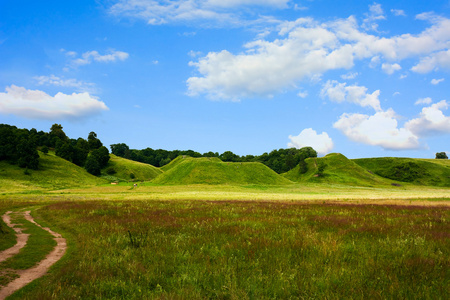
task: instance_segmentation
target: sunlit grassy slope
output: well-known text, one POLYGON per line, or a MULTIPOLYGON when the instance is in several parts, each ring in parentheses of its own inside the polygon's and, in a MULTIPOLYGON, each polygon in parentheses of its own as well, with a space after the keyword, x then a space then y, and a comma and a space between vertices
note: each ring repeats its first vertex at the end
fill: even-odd
POLYGON ((161 170, 151 165, 134 161, 119 157, 113 154, 110 154, 110 160, 108 163, 107 167, 102 170, 102 176, 107 179, 111 181, 126 181, 130 180, 143 181, 148 181, 153 179, 163 172, 161 170), (108 170, 112 174, 108 174, 108 170), (111 172, 113 169, 115 173, 111 172))
POLYGON ((196 158, 180 156, 169 164, 163 167, 164 173, 157 177, 152 182, 158 184, 235 184, 245 185, 252 184, 274 185, 287 184, 292 183, 266 166, 260 163, 237 163, 223 162, 217 158, 196 158))
POLYGON ((380 176, 391 179, 404 182, 409 182, 414 184, 449 187, 450 185, 450 160, 400 158, 384 157, 386 158, 374 158, 358 159, 352 160, 357 164, 380 176))
POLYGON ((0 191, 5 192, 42 190, 55 189, 61 189, 65 188, 91 186, 106 183, 105 180, 94 176, 90 174, 84 169, 56 156, 51 152, 44 154, 39 152, 40 157, 39 170, 29 170, 27 175, 24 169, 15 165, 11 165, 4 161, 0 161, 0 191))
POLYGON ((300 173, 299 166, 282 175, 291 180, 297 182, 306 182, 329 183, 347 184, 359 186, 366 186, 387 185, 391 184, 391 181, 376 175, 365 169, 343 155, 338 153, 333 153, 321 158, 312 158, 306 159, 307 167, 307 172, 303 174, 300 173), (317 176, 318 172, 318 165, 323 163, 325 166, 322 176, 317 176))

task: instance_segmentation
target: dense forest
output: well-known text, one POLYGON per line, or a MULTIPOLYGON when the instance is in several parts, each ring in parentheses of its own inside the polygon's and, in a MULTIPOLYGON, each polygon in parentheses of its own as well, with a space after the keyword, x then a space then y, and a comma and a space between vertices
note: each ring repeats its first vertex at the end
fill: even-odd
POLYGON ((53 124, 48 133, 34 129, 18 129, 17 127, 4 124, 0 124, 0 160, 5 160, 20 167, 27 169, 39 169, 39 158, 38 149, 46 155, 50 149, 54 149, 56 155, 86 169, 90 173, 94 175, 99 175, 102 168, 106 166, 109 160, 109 151, 97 137, 96 132, 90 132, 87 139, 80 138, 76 139, 71 139, 64 133, 63 128, 60 124, 53 124))

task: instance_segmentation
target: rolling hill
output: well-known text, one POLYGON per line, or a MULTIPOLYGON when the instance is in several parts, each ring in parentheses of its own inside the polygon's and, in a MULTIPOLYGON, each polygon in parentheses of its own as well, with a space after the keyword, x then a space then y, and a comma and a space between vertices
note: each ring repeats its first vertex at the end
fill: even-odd
POLYGON ((338 153, 333 153, 321 158, 309 158, 304 161, 307 163, 307 171, 303 174, 300 173, 300 167, 298 166, 288 172, 283 174, 284 177, 295 182, 306 182, 329 183, 346 184, 358 186, 390 185, 392 181, 388 180, 370 172, 357 164, 343 155, 338 153), (318 176, 318 164, 324 164, 324 170, 322 176, 318 176))
POLYGON ((402 182, 406 182, 418 185, 423 185, 449 187, 450 185, 450 160, 438 159, 424 159, 402 158, 385 157, 383 158, 372 158, 358 159, 352 160, 358 165, 369 170, 375 174, 383 177, 402 182))
POLYGON ((134 161, 119 157, 113 154, 110 154, 110 159, 107 166, 102 171, 102 177, 110 181, 147 181, 151 180, 155 178, 163 172, 162 170, 158 168, 151 165, 134 161))
POLYGON ((35 191, 53 189, 59 189, 77 187, 81 187, 97 185, 107 183, 105 179, 96 177, 90 174, 83 168, 79 167, 74 164, 59 157, 55 156, 53 152, 46 154, 39 152, 40 160, 38 170, 26 170, 15 165, 11 165, 5 161, 0 161, 0 191, 5 192, 12 192, 20 190, 35 191))
POLYGON ((279 185, 293 183, 287 179, 284 178, 263 164, 255 162, 243 163, 222 162, 219 158, 195 158, 184 156, 180 156, 167 165, 162 168, 164 172, 151 182, 158 184, 171 184, 175 185, 182 184, 214 184, 249 185, 253 184, 272 185, 279 185))

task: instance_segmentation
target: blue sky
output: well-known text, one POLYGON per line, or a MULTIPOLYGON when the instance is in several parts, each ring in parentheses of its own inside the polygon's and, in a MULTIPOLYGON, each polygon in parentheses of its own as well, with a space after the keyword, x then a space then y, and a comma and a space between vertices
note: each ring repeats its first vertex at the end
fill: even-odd
POLYGON ((134 149, 152 148, 222 152, 229 150, 240 155, 257 155, 280 148, 312 146, 322 155, 338 151, 350 158, 390 156, 434 158, 435 152, 450 151, 450 77, 450 0, 418 1, 251 0, 160 0, 34 1, 0 1, 0 123, 46 131, 55 123, 62 124, 67 135, 73 138, 86 137, 93 130, 105 145, 124 142, 134 149))

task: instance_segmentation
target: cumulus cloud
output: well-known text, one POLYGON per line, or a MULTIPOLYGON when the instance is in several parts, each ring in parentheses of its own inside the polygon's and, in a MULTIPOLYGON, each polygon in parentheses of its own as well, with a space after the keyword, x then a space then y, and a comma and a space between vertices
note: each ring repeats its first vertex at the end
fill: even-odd
MULTIPOLYGON (((370 60, 371 68, 380 65, 383 71, 390 74, 401 69, 399 62, 405 59, 418 59, 419 63, 411 69, 415 71, 425 73, 440 67, 450 67, 450 51, 448 47, 450 40, 450 20, 430 14, 420 15, 418 19, 430 22, 431 26, 417 34, 405 34, 389 37, 383 37, 367 33, 358 24, 355 17, 323 23, 318 22, 311 18, 301 18, 297 20, 282 23, 278 28, 278 37, 272 40, 258 39, 245 45, 243 52, 234 54, 226 50, 211 52, 195 61, 191 61, 189 65, 195 68, 199 74, 187 79, 188 94, 193 96, 203 94, 213 99, 227 99, 236 100, 246 97, 269 96, 287 89, 297 88, 300 81, 319 77, 324 73, 331 70, 353 68, 355 60, 370 60)), ((375 17, 378 10, 376 5, 373 9, 375 17)), ((383 14, 377 14, 380 19, 383 14)))
POLYGON ((399 64, 395 63, 396 64, 383 63, 382 65, 382 69, 385 73, 390 75, 397 71, 401 70, 401 66, 399 64))
POLYGON ((435 53, 431 54, 431 55, 421 59, 419 63, 411 68, 412 71, 419 73, 428 73, 437 69, 442 68, 450 69, 450 50, 446 50, 448 51, 442 51, 435 53))
POLYGON ((391 109, 384 111, 380 111, 371 116, 362 114, 348 114, 346 113, 340 116, 339 120, 333 124, 333 127, 339 130, 351 140, 356 142, 375 146, 379 146, 387 150, 401 150, 416 149, 420 148, 419 138, 407 128, 399 128, 397 118, 395 112, 391 109))
POLYGON ((82 54, 81 57, 76 59, 72 60, 72 64, 75 66, 80 66, 92 63, 94 61, 103 63, 107 63, 126 60, 129 56, 129 54, 125 52, 122 51, 110 50, 109 53, 102 55, 97 51, 88 51, 82 54))
POLYGON ((381 110, 380 102, 378 98, 380 94, 379 90, 374 91, 372 94, 367 93, 367 88, 363 86, 352 85, 348 87, 346 83, 341 83, 334 81, 327 81, 323 87, 320 94, 322 98, 328 97, 332 101, 340 103, 344 102, 344 101, 356 104, 365 107, 369 106, 370 107, 377 111, 381 110))
POLYGON ((198 23, 205 22, 216 25, 223 24, 240 24, 244 22, 240 16, 240 12, 243 8, 248 7, 262 6, 267 7, 282 9, 287 7, 290 0, 180 0, 166 1, 150 0, 146 1, 136 0, 120 0, 109 9, 110 13, 119 16, 123 16, 141 19, 145 20, 149 25, 159 25, 169 23, 192 22, 198 23))
POLYGON ((298 136, 293 136, 289 135, 290 142, 288 143, 288 147, 294 147, 299 149, 303 147, 308 147, 308 146, 313 148, 317 151, 319 155, 324 155, 328 153, 333 149, 334 145, 332 140, 325 131, 318 135, 317 132, 311 128, 307 128, 302 131, 298 136))
POLYGON ((405 124, 405 128, 412 132, 418 136, 427 136, 443 134, 450 134, 450 117, 444 115, 443 110, 445 110, 449 107, 449 103, 445 100, 439 102, 431 105, 431 106, 423 108, 420 114, 419 118, 414 119, 409 121, 405 124))
POLYGON ((0 93, 0 113, 5 114, 12 114, 21 117, 32 119, 40 119, 49 120, 68 119, 72 120, 82 118, 100 113, 100 112, 108 109, 105 103, 94 98, 86 92, 82 93, 76 93, 70 94, 58 93, 53 97, 42 91, 36 90, 29 90, 23 87, 12 85, 5 88, 6 93, 0 93))

